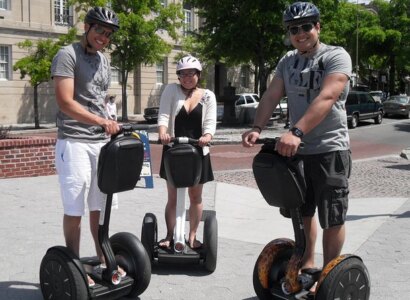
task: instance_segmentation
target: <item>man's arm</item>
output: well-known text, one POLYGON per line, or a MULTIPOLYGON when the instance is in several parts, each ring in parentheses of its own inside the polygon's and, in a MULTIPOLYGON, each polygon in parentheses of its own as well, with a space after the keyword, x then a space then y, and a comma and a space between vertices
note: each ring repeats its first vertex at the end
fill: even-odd
POLYGON ((104 127, 106 134, 113 134, 119 131, 119 127, 117 122, 106 119, 98 116, 88 111, 80 104, 74 100, 74 78, 56 76, 54 79, 54 84, 57 102, 60 110, 67 115, 76 120, 82 123, 93 125, 98 125, 104 127))
POLYGON ((317 126, 328 114, 332 107, 338 99, 344 88, 346 84, 349 79, 348 76, 342 73, 333 73, 327 76, 326 76, 323 82, 321 90, 318 96, 313 101, 304 115, 295 125, 295 127, 300 128, 305 134, 309 132, 317 126))
MULTIPOLYGON (((348 80, 348 76, 342 73, 333 73, 325 77, 322 86, 322 88, 319 94, 313 101, 304 115, 294 126, 300 129, 305 134, 309 132, 317 126, 327 115, 336 101, 337 101, 345 86, 348 80)), ((289 157, 295 155, 301 142, 301 138, 297 137, 291 132, 286 132, 281 137, 280 141, 277 145, 276 150, 282 155, 289 157)))
POLYGON ((281 99, 284 95, 284 84, 282 78, 274 77, 270 84, 268 88, 263 95, 258 106, 255 117, 254 124, 262 128, 265 126, 271 117, 274 110, 279 103, 281 99))
POLYGON ((253 124, 254 126, 252 129, 242 134, 242 142, 243 146, 247 147, 251 147, 259 137, 260 133, 271 117, 274 110, 279 103, 281 99, 284 95, 284 83, 282 79, 275 76, 271 82, 268 88, 263 95, 258 106, 253 124))

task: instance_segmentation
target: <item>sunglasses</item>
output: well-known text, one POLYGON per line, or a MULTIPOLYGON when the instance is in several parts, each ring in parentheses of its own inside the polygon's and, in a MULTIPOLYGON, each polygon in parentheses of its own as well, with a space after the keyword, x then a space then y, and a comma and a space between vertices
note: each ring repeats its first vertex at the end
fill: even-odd
POLYGON ((315 24, 309 23, 306 24, 303 24, 299 26, 293 26, 288 29, 291 34, 294 35, 298 34, 300 31, 301 28, 305 33, 309 32, 313 29, 314 25, 315 24))
POLYGON ((102 27, 98 26, 94 26, 94 31, 98 34, 103 35, 107 38, 110 38, 111 37, 113 33, 112 31, 108 31, 106 30, 102 27))
POLYGON ((197 71, 188 71, 183 73, 181 72, 177 75, 182 78, 187 77, 192 77, 197 74, 197 71))

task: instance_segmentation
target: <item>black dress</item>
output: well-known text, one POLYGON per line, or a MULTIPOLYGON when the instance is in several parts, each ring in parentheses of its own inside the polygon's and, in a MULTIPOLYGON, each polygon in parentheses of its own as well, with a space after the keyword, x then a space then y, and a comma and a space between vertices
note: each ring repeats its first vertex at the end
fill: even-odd
MULTIPOLYGON (((175 137, 188 137, 198 139, 202 136, 202 104, 198 103, 196 107, 188 114, 184 105, 180 110, 175 119, 175 137)), ((211 163, 210 157, 209 153, 204 156, 202 147, 197 147, 198 150, 202 157, 202 171, 201 178, 199 183, 203 184, 209 181, 213 181, 214 179, 211 163)), ((164 152, 171 147, 164 145, 163 150, 160 169, 160 177, 167 180, 164 164, 163 162, 164 152)))

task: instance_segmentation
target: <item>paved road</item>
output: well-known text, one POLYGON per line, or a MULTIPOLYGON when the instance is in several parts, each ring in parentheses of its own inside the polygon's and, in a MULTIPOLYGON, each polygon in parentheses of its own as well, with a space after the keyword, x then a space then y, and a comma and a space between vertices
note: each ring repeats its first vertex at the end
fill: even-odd
MULTIPOLYGON (((166 299, 240 299, 247 300, 256 299, 252 284, 252 270, 259 253, 266 243, 275 238, 292 236, 290 222, 279 215, 276 209, 268 206, 256 188, 249 168, 229 171, 215 171, 216 181, 205 186, 204 201, 207 207, 215 206, 219 225, 218 265, 216 271, 210 276, 197 267, 154 267, 150 286, 139 298, 143 300, 166 299)), ((347 226, 347 239, 343 252, 361 255, 369 270, 372 284, 371 300, 392 300, 407 299, 410 292, 410 251, 410 191, 409 187, 410 173, 410 162, 397 155, 368 160, 355 160, 351 181, 351 196, 347 226)), ((7 179, 0 180, 1 197, 3 208, 0 213, 0 299, 30 299, 37 300, 42 299, 39 287, 38 273, 40 262, 47 248, 64 242, 61 230, 62 212, 56 176, 7 179)), ((119 194, 120 206, 112 213, 111 232, 128 231, 140 236, 141 224, 144 214, 149 211, 157 215, 159 222, 159 236, 165 236, 165 225, 162 217, 166 190, 164 181, 155 177, 155 189, 137 189, 119 194)), ((88 231, 84 227, 81 252, 84 257, 94 255, 88 231)), ((316 250, 318 265, 321 260, 321 250, 319 244, 316 250)), ((87 217, 82 225, 87 226, 87 217)))

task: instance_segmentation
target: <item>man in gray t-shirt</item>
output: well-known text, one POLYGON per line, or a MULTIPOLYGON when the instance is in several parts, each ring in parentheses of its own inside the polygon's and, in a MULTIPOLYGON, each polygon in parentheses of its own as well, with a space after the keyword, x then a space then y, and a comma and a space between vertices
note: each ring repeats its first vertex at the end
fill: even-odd
MULTIPOLYGON (((117 16, 110 10, 100 7, 94 7, 86 14, 84 27, 85 31, 80 42, 61 48, 53 60, 51 70, 58 107, 57 119, 58 135, 55 152, 55 159, 64 210, 63 227, 66 244, 69 249, 79 257, 81 224, 81 219, 85 212, 85 201, 87 201, 90 217, 90 227, 99 259, 103 264, 105 259, 98 242, 98 231, 101 206, 106 196, 99 190, 97 176, 98 159, 101 147, 107 142, 107 136, 119 132, 120 128, 116 121, 108 119, 104 106, 104 102, 110 81, 110 66, 108 60, 101 52, 110 42, 111 35, 119 28, 117 16), (90 129, 96 126, 104 127, 105 133, 96 134, 90 129)), ((96 285, 92 278, 88 277, 89 286, 96 285)), ((124 271, 120 270, 122 276, 124 271)))
POLYGON ((314 215, 317 206, 320 224, 323 229, 323 267, 339 255, 345 240, 345 221, 348 203, 348 178, 350 174, 351 162, 346 114, 344 106, 349 89, 349 79, 351 75, 351 58, 343 48, 325 45, 319 41, 320 25, 320 13, 316 6, 308 2, 297 2, 290 5, 283 14, 283 19, 290 41, 296 50, 290 51, 280 60, 273 79, 261 100, 257 110, 253 128, 243 134, 242 138, 244 147, 252 147, 271 116, 274 109, 284 96, 288 96, 288 107, 290 115, 291 129, 282 135, 276 146, 277 153, 289 157, 296 155, 303 161, 305 182, 307 186, 305 202, 301 209, 303 218, 306 240, 306 247, 302 262, 302 269, 315 267, 314 254, 317 231, 314 215), (303 150, 298 148, 302 140, 304 144, 303 150))

